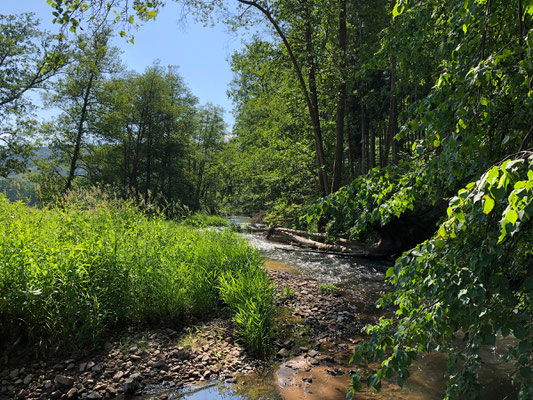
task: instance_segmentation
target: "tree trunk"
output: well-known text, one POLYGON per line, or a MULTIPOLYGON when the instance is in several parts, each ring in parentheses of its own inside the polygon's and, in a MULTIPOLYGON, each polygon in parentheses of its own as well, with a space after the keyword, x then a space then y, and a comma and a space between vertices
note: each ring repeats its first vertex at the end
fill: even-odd
POLYGON ((339 0, 339 46, 341 55, 340 66, 340 79, 338 91, 338 95, 336 119, 336 135, 335 156, 333 172, 333 180, 331 192, 336 192, 340 187, 342 183, 342 174, 344 147, 344 127, 345 113, 346 91, 346 49, 347 45, 346 34, 346 0, 339 0))
POLYGON ((92 88, 94 77, 94 73, 90 72, 89 80, 87 85, 86 90, 84 95, 82 108, 75 141, 75 145, 71 160, 71 162, 68 176, 64 191, 65 193, 71 189, 73 180, 74 179, 80 152, 81 150, 81 143, 83 134, 84 126, 86 120, 87 114, 87 109, 89 101, 90 93, 92 88))
POLYGON ((391 59, 390 82, 390 91, 389 114, 389 119, 384 151, 384 159, 383 166, 388 165, 389 153, 392 146, 392 159, 393 163, 397 163, 398 157, 398 151, 397 140, 394 138, 398 131, 397 108, 397 100, 395 92, 396 90, 396 57, 392 55, 391 59))

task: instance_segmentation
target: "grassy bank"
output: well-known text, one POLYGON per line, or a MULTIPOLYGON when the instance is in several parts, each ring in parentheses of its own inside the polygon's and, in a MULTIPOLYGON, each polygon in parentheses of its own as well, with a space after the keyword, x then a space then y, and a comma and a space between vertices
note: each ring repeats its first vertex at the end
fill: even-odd
POLYGON ((18 203, 12 203, 0 196, 0 336, 6 345, 21 336, 32 344, 90 346, 96 344, 108 329, 125 324, 152 323, 180 326, 192 315, 201 316, 229 306, 243 338, 253 352, 264 353, 271 324, 272 291, 258 253, 233 233, 202 231, 156 217, 148 218, 133 206, 112 201, 72 200, 60 207, 41 210, 18 203))

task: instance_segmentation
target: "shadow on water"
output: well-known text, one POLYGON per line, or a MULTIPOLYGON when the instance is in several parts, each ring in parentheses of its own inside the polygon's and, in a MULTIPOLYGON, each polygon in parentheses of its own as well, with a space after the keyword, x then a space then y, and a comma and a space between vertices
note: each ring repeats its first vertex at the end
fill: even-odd
MULTIPOLYGON (((168 399, 201 400, 343 400, 350 383, 350 372, 358 367, 348 363, 353 346, 346 346, 334 354, 334 361, 325 365, 311 365, 308 359, 298 356, 274 366, 269 370, 239 377, 236 383, 211 382, 178 390, 164 392, 156 390, 145 398, 155 400, 166 394, 168 399), (339 373, 331 374, 332 368, 339 373)), ((375 322, 379 316, 374 306, 375 301, 386 288, 383 271, 387 268, 381 264, 365 260, 341 258, 325 254, 303 252, 293 246, 267 241, 263 232, 240 233, 246 239, 264 255, 266 268, 313 278, 320 282, 334 284, 341 287, 349 301, 356 306, 358 319, 367 323, 375 322)), ((442 400, 445 386, 446 355, 438 353, 422 354, 411 368, 411 377, 401 389, 393 381, 385 382, 379 393, 372 389, 365 389, 356 395, 356 399, 392 400, 442 400)), ((479 373, 482 389, 482 398, 490 400, 517 399, 517 388, 512 385, 510 377, 513 365, 503 362, 503 355, 508 344, 512 343, 513 338, 498 338, 496 346, 483 348, 482 353, 484 364, 479 373)), ((253 224, 252 218, 234 216, 227 219, 234 224, 244 226, 253 224)))

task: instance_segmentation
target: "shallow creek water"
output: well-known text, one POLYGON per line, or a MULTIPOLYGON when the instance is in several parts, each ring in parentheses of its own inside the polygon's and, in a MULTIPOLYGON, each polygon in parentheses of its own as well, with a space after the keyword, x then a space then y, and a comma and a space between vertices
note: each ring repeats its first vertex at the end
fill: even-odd
MULTIPOLYGON (((343 399, 350 384, 350 370, 358 367, 349 365, 352 343, 348 343, 343 351, 333 351, 334 359, 326 365, 311 366, 308 359, 299 355, 282 363, 274 364, 271 369, 240 377, 236 383, 212 382, 165 393, 169 399, 194 400, 330 400, 343 399), (335 376, 329 373, 334 369, 342 373, 335 376)), ((384 289, 384 271, 386 266, 366 260, 350 259, 315 253, 303 252, 293 246, 267 241, 262 233, 241 233, 245 238, 264 255, 267 269, 282 271, 314 278, 323 283, 331 283, 340 287, 356 308, 358 319, 368 322, 372 322, 379 318, 373 303, 384 289)), ((446 366, 446 355, 432 353, 420 357, 411 368, 411 377, 401 389, 392 382, 385 383, 379 393, 372 389, 367 389, 356 395, 355 399, 372 399, 383 400, 394 399, 433 400, 442 399, 445 386, 444 373, 446 366)), ((516 389, 512 386, 509 376, 512 367, 501 360, 510 339, 500 338, 496 346, 484 349, 485 364, 480 372, 480 377, 483 387, 483 398, 491 400, 516 399, 516 389)), ((243 226, 252 223, 251 219, 244 217, 231 217, 230 222, 243 226)), ((157 393, 150 397, 155 400, 162 394, 157 393)))

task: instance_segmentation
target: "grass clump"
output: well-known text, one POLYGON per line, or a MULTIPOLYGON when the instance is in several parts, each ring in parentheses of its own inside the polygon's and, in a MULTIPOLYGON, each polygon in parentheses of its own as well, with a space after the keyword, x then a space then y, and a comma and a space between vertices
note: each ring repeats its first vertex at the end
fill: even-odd
POLYGON ((204 213, 196 213, 187 217, 184 222, 185 225, 201 228, 212 226, 217 227, 226 227, 230 226, 230 222, 224 218, 220 216, 215 215, 211 215, 204 213))
POLYGON ((340 289, 336 286, 332 284, 319 283, 319 289, 322 294, 330 294, 337 293, 340 289))
POLYGON ((234 320, 237 325, 237 333, 241 336, 252 351, 262 356, 266 355, 269 349, 269 339, 272 330, 274 309, 272 305, 274 301, 274 288, 270 283, 266 270, 262 269, 255 269, 239 274, 229 271, 222 274, 219 279, 219 289, 223 299, 234 315, 234 320))
MULTIPOLYGON (((92 346, 98 342, 106 330, 121 325, 136 323, 163 324, 180 327, 189 315, 201 316, 222 308, 226 299, 237 320, 240 310, 229 303, 228 291, 239 292, 244 285, 248 288, 241 302, 246 310, 263 324, 267 333, 273 304, 271 297, 264 294, 271 291, 259 254, 234 233, 200 230, 169 221, 157 216, 149 218, 131 204, 108 200, 88 199, 71 199, 58 207, 39 209, 10 201, 0 194, 0 336, 6 345, 22 336, 31 344, 47 346, 58 345, 92 346), (223 278, 228 284, 222 291, 220 283, 223 278)), ((249 337, 247 328, 242 328, 243 338, 253 351, 262 345, 256 341, 257 333, 249 337)))

